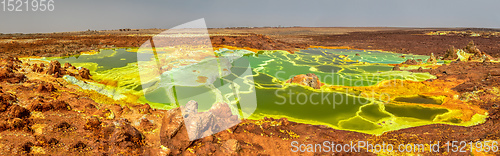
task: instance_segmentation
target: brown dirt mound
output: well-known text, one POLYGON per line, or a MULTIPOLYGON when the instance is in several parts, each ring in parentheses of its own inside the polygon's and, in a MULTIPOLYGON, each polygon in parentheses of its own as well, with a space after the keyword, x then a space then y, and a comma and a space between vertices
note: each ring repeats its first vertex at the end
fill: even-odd
POLYGON ((294 77, 289 80, 286 81, 286 83, 294 83, 302 85, 311 87, 315 89, 317 89, 322 88, 320 87, 324 85, 324 83, 320 82, 318 78, 315 74, 309 73, 305 75, 303 74, 294 76, 294 77))
POLYGON ((7 59, 0 59, 1 64, 0 65, 0 82, 17 83, 18 83, 22 82, 26 80, 26 76, 18 71, 17 71, 20 67, 20 61, 16 58, 9 58, 7 59))

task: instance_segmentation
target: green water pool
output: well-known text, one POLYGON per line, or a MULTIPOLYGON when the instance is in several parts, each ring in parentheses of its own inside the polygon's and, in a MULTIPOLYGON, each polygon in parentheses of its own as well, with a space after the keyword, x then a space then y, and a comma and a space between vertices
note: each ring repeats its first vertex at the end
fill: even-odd
MULTIPOLYGON (((220 49, 214 53, 221 56, 230 54, 235 56, 230 69, 231 74, 215 79, 213 86, 220 91, 215 93, 208 86, 188 86, 176 85, 175 89, 177 102, 182 105, 191 100, 196 100, 200 105, 199 111, 208 110, 213 103, 217 102, 217 96, 220 92, 221 97, 233 104, 255 103, 257 108, 245 107, 233 107, 244 111, 239 112, 240 117, 252 119, 260 119, 264 117, 286 117, 293 121, 314 124, 327 125, 334 128, 373 134, 381 134, 387 131, 435 123, 440 123, 462 125, 471 123, 435 121, 437 117, 450 116, 451 110, 412 105, 400 105, 372 98, 366 98, 349 91, 334 91, 323 88, 317 89, 296 85, 285 84, 284 82, 296 75, 311 73, 316 74, 321 81, 327 85, 340 86, 370 86, 378 84, 382 81, 395 79, 417 81, 422 81, 436 77, 428 73, 414 73, 406 71, 392 71, 392 66, 388 65, 400 63, 409 58, 426 60, 429 56, 415 55, 405 55, 381 51, 338 49, 309 48, 291 54, 285 51, 259 51, 258 55, 246 50, 238 50, 220 49), (252 67, 249 75, 242 76, 248 67, 252 67), (235 87, 239 92, 236 99, 235 87), (237 86, 227 85, 236 83, 237 86)), ((101 93, 113 97, 123 94, 132 94, 138 96, 138 103, 148 103, 153 107, 161 109, 170 109, 178 106, 167 98, 166 90, 158 89, 145 93, 139 72, 149 69, 142 69, 138 64, 145 62, 151 62, 154 55, 137 52, 137 48, 122 48, 120 49, 104 49, 93 55, 83 55, 60 58, 45 58, 45 60, 58 60, 63 64, 67 62, 77 66, 89 68, 95 81, 112 80, 117 82, 117 86, 101 86, 101 90, 112 90, 101 93)), ((402 102, 407 102, 436 104, 436 101, 430 101, 426 99, 403 99, 397 99, 402 102)), ((201 63, 189 58, 176 58, 171 63, 182 65, 189 61, 193 64, 201 63)), ((78 80, 66 78, 76 85, 93 85, 90 83, 77 83, 78 80)), ((200 72, 195 69, 183 72, 200 72)))

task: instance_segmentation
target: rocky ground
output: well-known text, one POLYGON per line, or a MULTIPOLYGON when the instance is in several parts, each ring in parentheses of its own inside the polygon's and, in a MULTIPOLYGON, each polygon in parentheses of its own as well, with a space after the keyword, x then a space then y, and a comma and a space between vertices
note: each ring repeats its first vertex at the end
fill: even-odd
MULTIPOLYGON (((76 86, 67 83, 61 76, 70 75, 85 81, 92 81, 91 76, 85 68, 78 69, 69 64, 62 65, 56 62, 21 61, 15 57, 36 56, 61 56, 77 54, 83 51, 96 50, 107 47, 134 47, 139 46, 151 37, 143 34, 158 33, 163 30, 154 30, 104 31, 94 31, 46 34, 0 34, 0 52, 2 58, 0 62, 0 155, 26 154, 43 155, 59 155, 63 153, 83 155, 153 155, 176 154, 191 155, 199 154, 234 155, 287 155, 294 154, 290 147, 292 141, 307 144, 321 143, 326 140, 341 143, 363 140, 378 143, 427 143, 431 141, 471 141, 498 140, 500 136, 498 117, 500 63, 488 62, 465 62, 457 61, 432 69, 419 69, 414 72, 429 72, 437 76, 436 81, 456 82, 458 85, 452 89, 461 94, 459 98, 468 99, 470 104, 478 106, 488 111, 489 117, 484 124, 468 127, 437 124, 410 128, 386 133, 380 136, 332 129, 325 126, 301 124, 282 119, 245 120, 241 123, 228 129, 192 142, 188 140, 186 126, 182 120, 181 109, 163 110, 152 109, 147 105, 141 105, 112 100, 95 92, 81 90, 76 86)), ((243 48, 273 50, 287 50, 291 51, 312 46, 347 46, 352 48, 381 49, 403 53, 426 54, 434 53, 438 57, 443 57, 449 46, 462 47, 473 40, 481 51, 496 58, 500 52, 499 36, 480 37, 462 36, 456 34, 440 36, 425 35, 425 33, 436 30, 390 29, 372 29, 338 30, 330 28, 320 29, 313 29, 308 32, 297 28, 292 31, 286 31, 276 28, 250 30, 218 29, 209 31, 219 33, 227 32, 230 34, 210 36, 214 47, 231 46, 243 48)), ((322 85, 311 76, 307 81, 291 80, 292 83, 300 83, 322 85)), ((363 155, 376 155, 362 150, 363 155)), ((360 153, 339 153, 343 155, 351 155, 360 153)), ((194 124, 205 123, 201 121, 193 121, 194 124)), ((213 108, 214 112, 224 107, 213 108)), ((305 155, 314 155, 314 153, 301 153, 305 155)), ((449 154, 443 151, 439 154, 449 154)), ((470 153, 457 153, 465 155, 470 153)))
POLYGON ((396 29, 398 30, 378 31, 358 31, 336 34, 332 33, 316 34, 293 35, 278 36, 273 38, 285 41, 291 41, 288 43, 304 43, 309 45, 324 46, 343 46, 358 49, 366 49, 383 50, 406 54, 410 53, 414 54, 427 55, 433 53, 438 56, 443 56, 450 47, 462 48, 472 40, 476 44, 478 48, 496 58, 500 57, 500 36, 497 35, 500 30, 498 29, 447 29, 450 30, 455 30, 459 32, 475 32, 479 34, 485 34, 480 36, 473 36, 461 33, 457 33, 442 35, 427 35, 428 33, 438 31, 438 29, 396 29))

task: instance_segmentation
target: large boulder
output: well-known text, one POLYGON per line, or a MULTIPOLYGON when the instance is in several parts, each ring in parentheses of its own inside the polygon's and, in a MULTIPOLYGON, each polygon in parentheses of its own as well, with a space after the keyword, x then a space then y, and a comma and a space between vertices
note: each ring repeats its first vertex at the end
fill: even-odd
POLYGON ((56 61, 52 61, 49 63, 49 67, 47 73, 49 75, 54 75, 55 78, 56 76, 56 78, 61 76, 62 75, 64 74, 61 71, 61 65, 59 61, 55 60, 56 61))
POLYGON ((192 141, 189 140, 188 134, 185 126, 184 125, 184 119, 182 115, 182 112, 180 108, 175 108, 166 112, 163 118, 160 133, 160 143, 164 146, 170 150, 171 154, 175 155, 179 154, 192 144, 192 141))
POLYGON ((78 74, 84 79, 91 79, 90 77, 91 75, 89 69, 82 67, 78 70, 78 74))
POLYGON ((141 147, 144 143, 144 136, 135 127, 131 126, 130 122, 124 119, 122 119, 115 123, 115 126, 114 131, 110 138, 110 143, 122 148, 137 148, 141 147))
POLYGON ((179 108, 172 109, 166 112, 163 119, 160 132, 160 136, 161 144, 167 148, 173 155, 179 154, 192 144, 195 140, 210 136, 216 133, 234 126, 240 122, 237 115, 233 115, 228 104, 224 103, 215 103, 207 112, 198 112, 198 103, 192 99, 186 105, 179 108))
POLYGON ((190 140, 193 140, 205 137, 211 135, 220 131, 231 127, 239 123, 238 115, 233 115, 230 108, 228 104, 224 103, 217 103, 212 106, 209 111, 203 112, 197 112, 198 104, 196 101, 191 100, 183 107, 181 107, 183 114, 184 119, 186 128, 188 132, 190 140))

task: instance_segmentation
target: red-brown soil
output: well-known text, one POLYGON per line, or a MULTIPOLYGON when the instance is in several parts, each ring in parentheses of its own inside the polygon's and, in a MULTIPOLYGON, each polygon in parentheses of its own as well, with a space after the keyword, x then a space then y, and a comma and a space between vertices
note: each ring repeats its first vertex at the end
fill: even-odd
MULTIPOLYGON (((302 144, 320 144, 324 141, 333 141, 337 143, 348 143, 352 141, 369 141, 375 143, 429 143, 429 141, 471 141, 498 140, 500 136, 500 128, 498 108, 498 93, 493 87, 499 88, 500 63, 483 62, 456 62, 433 69, 419 69, 414 72, 429 72, 442 81, 465 82, 453 88, 462 95, 458 98, 476 97, 471 99, 470 103, 489 111, 489 117, 484 124, 468 127, 437 124, 411 128, 384 133, 380 136, 332 129, 325 126, 318 126, 291 122, 284 118, 280 119, 246 120, 236 126, 205 138, 193 141, 188 140, 186 128, 182 121, 180 109, 158 110, 134 103, 119 103, 91 91, 82 91, 76 86, 68 84, 61 76, 71 75, 85 81, 92 81, 87 69, 79 71, 70 65, 62 65, 57 63, 23 62, 10 56, 60 56, 77 54, 82 51, 95 50, 106 47, 126 47, 139 46, 151 37, 143 36, 125 36, 136 33, 158 33, 163 30, 142 30, 128 32, 112 31, 14 35, 10 34, 0 35, 0 52, 2 58, 0 64, 0 155, 20 155, 24 154, 47 155, 75 154, 80 155, 163 155, 167 154, 200 155, 212 154, 221 155, 233 154, 248 155, 291 155, 291 141, 297 141, 302 144)), ((409 53, 442 56, 449 46, 463 47, 472 39, 480 50, 495 57, 500 54, 500 37, 494 36, 489 38, 460 36, 429 36, 423 34, 432 30, 394 29, 365 29, 344 30, 335 32, 333 28, 315 29, 299 28, 283 30, 276 28, 250 30, 224 29, 210 30, 214 32, 225 32, 230 34, 211 37, 214 46, 231 46, 243 48, 274 50, 292 50, 314 46, 346 46, 354 48, 387 50, 402 53, 409 53)), ((335 153, 343 155, 351 155, 359 153, 335 153)), ((363 152, 358 154, 369 155, 376 154, 363 152)), ((314 155, 314 153, 301 153, 305 155, 314 155)), ((466 155, 469 153, 456 153, 466 155)))
POLYGON ((408 53, 424 55, 429 55, 433 53, 437 56, 443 56, 446 50, 452 46, 459 48, 466 46, 470 41, 474 41, 479 49, 488 54, 494 57, 500 57, 500 36, 492 36, 488 38, 484 37, 474 37, 455 34, 456 35, 424 35, 430 30, 398 30, 396 31, 359 32, 336 35, 305 35, 301 37, 305 40, 309 40, 307 44, 311 45, 326 46, 345 46, 360 49, 369 49, 390 51, 400 53, 408 54, 408 53))
MULTIPOLYGON (((8 34, 0 35, 0 49, 1 57, 14 56, 18 57, 37 56, 47 57, 52 56, 64 56, 75 55, 85 51, 98 50, 103 48, 122 47, 138 47, 151 38, 151 36, 138 35, 130 36, 126 33, 95 32, 93 33, 88 32, 84 33, 65 33, 47 34, 33 35, 29 34, 19 35, 12 35, 8 34)), ((252 33, 239 33, 222 36, 215 35, 210 37, 214 47, 227 46, 242 47, 246 47, 254 49, 269 50, 287 50, 291 52, 299 49, 303 49, 309 47, 305 44, 296 43, 292 44, 277 40, 275 40, 263 35, 252 33)), ((159 33, 162 31, 153 31, 154 33, 159 33)), ((138 34, 143 34, 150 31, 142 32, 138 34)))

